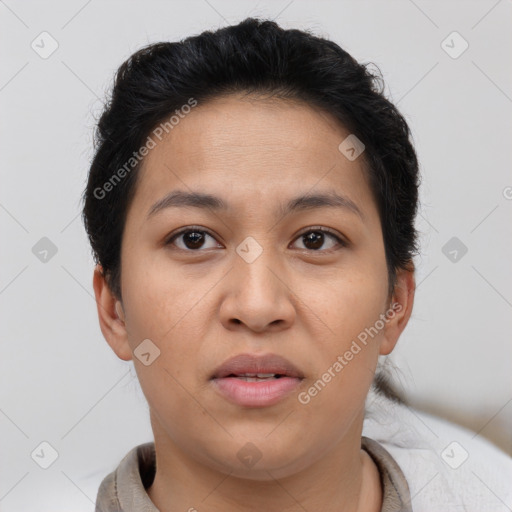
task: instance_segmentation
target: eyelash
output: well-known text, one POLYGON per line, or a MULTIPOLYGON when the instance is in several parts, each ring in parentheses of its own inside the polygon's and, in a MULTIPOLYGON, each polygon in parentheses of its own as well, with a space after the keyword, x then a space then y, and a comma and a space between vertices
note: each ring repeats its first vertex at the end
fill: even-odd
MULTIPOLYGON (((307 234, 312 232, 316 233, 320 232, 328 235, 335 239, 338 244, 342 247, 347 247, 348 243, 340 237, 333 231, 327 228, 321 227, 310 227, 298 234, 294 241, 307 234)), ((207 230, 199 226, 189 226, 182 229, 177 232, 172 234, 166 239, 165 244, 167 246, 171 245, 178 237, 187 233, 192 232, 206 234, 215 239, 215 236, 207 230)), ((330 253, 340 249, 338 248, 333 248, 326 250, 320 250, 309 249, 300 249, 313 253, 330 253)), ((200 249, 186 249, 176 248, 186 252, 205 252, 200 249)))

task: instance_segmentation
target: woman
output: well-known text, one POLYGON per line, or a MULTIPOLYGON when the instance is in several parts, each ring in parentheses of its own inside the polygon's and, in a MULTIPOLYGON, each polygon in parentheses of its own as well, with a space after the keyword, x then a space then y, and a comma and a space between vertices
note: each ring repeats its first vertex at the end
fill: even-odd
MULTIPOLYGON (((96 511, 234 511, 287 510, 360 511, 461 510, 462 504, 495 509, 457 474, 420 434, 397 436, 396 423, 409 410, 376 370, 379 357, 391 353, 411 316, 415 290, 413 257, 418 249, 414 220, 417 209, 419 178, 417 159, 404 118, 383 95, 381 80, 334 43, 299 30, 284 30, 272 21, 249 20, 176 43, 156 43, 136 52, 118 71, 111 99, 99 121, 96 151, 85 192, 84 220, 97 263, 93 279, 101 331, 119 359, 132 360, 149 406, 154 442, 135 447, 100 485, 96 511), (373 428, 374 436, 363 435, 363 422, 376 418, 373 428), (373 413, 365 407, 372 397, 373 413), (382 431, 374 429, 384 419, 382 431)), ((512 465, 507 457, 483 442, 485 457, 492 456, 504 476, 494 484, 503 489, 512 465)), ((451 446, 447 459, 462 460, 461 443, 451 446)))

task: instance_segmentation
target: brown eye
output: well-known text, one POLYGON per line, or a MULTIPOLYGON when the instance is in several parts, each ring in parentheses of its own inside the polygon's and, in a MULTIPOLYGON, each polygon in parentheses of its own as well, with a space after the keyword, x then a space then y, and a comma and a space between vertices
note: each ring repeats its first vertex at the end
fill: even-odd
MULTIPOLYGON (((199 249, 205 249, 220 248, 222 246, 215 242, 215 238, 208 232, 198 228, 190 227, 173 234, 165 243, 165 245, 173 245, 180 250, 198 252, 199 249)), ((329 252, 336 249, 337 246, 346 247, 347 243, 336 234, 325 228, 314 228, 302 233, 296 240, 301 241, 303 246, 298 248, 311 251, 322 252, 329 252)))
POLYGON ((327 252, 338 246, 346 246, 346 243, 338 236, 325 228, 311 229, 301 234, 297 240, 301 240, 304 248, 314 251, 319 251, 329 239, 331 240, 330 247, 324 248, 323 252, 327 252))
POLYGON ((206 246, 208 238, 215 240, 209 233, 203 230, 191 228, 187 228, 173 235, 166 241, 166 245, 176 245, 179 249, 193 251, 200 249, 218 247, 218 245, 210 243, 210 247, 206 246), (176 241, 180 243, 175 243, 176 241))
POLYGON ((183 234, 183 241, 185 246, 190 249, 198 249, 203 245, 205 240, 205 236, 204 232, 191 231, 183 234))

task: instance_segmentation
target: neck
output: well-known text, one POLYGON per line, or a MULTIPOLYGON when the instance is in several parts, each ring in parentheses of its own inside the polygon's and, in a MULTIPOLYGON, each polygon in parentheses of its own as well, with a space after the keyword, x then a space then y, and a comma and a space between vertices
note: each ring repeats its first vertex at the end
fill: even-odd
POLYGON ((379 471, 370 456, 362 449, 360 445, 362 422, 350 431, 334 446, 313 464, 291 475, 277 478, 274 471, 266 471, 267 478, 257 480, 230 475, 229 471, 221 472, 198 462, 184 452, 154 423, 153 428, 155 439, 156 461, 157 471, 152 485, 147 491, 150 498, 158 509, 170 512, 187 511, 215 512, 219 510, 226 512, 273 510, 293 511, 318 510, 325 512, 377 512, 381 510, 382 491, 379 471))

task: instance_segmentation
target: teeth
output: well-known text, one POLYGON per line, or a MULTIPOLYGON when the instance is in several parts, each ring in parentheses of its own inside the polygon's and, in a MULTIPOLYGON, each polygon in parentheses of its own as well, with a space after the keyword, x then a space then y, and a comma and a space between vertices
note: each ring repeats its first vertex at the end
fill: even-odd
POLYGON ((256 377, 248 377, 240 376, 236 378, 238 378, 241 380, 248 382, 261 382, 261 381, 273 379, 273 377, 262 378, 256 377))
POLYGON ((270 373, 261 373, 253 374, 255 373, 250 374, 246 373, 247 374, 242 374, 235 376, 238 378, 247 382, 258 382, 258 381, 271 379, 276 377, 276 374, 270 373))
POLYGON ((243 374, 238 374, 235 376, 240 377, 255 377, 264 378, 273 377, 277 374, 271 373, 245 373, 243 374))

